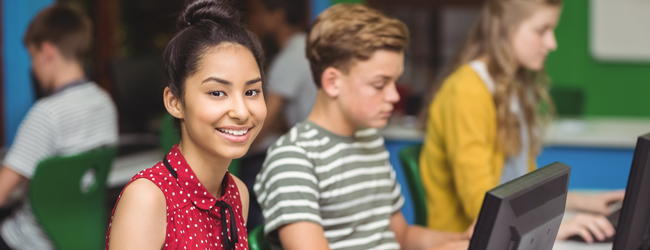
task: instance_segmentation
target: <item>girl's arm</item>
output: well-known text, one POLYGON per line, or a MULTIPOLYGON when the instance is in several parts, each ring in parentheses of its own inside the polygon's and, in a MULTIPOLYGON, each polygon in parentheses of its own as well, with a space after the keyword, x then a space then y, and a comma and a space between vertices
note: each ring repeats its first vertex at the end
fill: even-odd
POLYGON ((161 249, 164 243, 166 228, 166 201, 163 193, 153 182, 143 178, 135 181, 127 186, 118 202, 112 221, 110 232, 109 249, 161 249))

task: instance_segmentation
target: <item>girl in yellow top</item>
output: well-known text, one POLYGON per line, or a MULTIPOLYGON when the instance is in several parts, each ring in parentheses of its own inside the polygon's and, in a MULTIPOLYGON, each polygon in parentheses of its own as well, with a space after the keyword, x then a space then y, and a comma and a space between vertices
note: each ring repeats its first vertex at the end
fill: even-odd
MULTIPOLYGON (((421 177, 427 194, 428 226, 436 230, 461 232, 467 229, 477 218, 486 191, 535 169, 535 156, 540 152, 542 129, 551 120, 553 106, 547 91, 550 84, 543 68, 547 54, 557 47, 554 32, 561 10, 561 0, 487 0, 477 23, 469 35, 460 53, 442 82, 434 86, 433 99, 426 115, 426 136, 420 160, 421 177)), ((604 216, 584 213, 562 223, 558 236, 559 241, 574 235, 581 235, 588 243, 593 241, 592 235, 601 240, 614 234, 614 229, 604 216)), ((569 194, 567 209, 604 214, 610 213, 607 204, 623 199, 623 192, 612 192, 591 196, 569 194)))

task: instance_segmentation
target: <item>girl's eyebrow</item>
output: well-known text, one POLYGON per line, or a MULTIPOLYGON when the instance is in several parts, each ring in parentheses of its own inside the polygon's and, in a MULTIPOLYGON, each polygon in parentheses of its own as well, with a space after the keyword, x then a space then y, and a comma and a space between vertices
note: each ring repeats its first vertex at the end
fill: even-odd
POLYGON ((262 81, 261 77, 258 77, 258 78, 247 81, 246 84, 247 85, 256 84, 254 83, 260 82, 262 81))
MULTIPOLYGON (((216 77, 209 77, 204 80, 203 80, 201 84, 208 82, 213 81, 226 85, 232 85, 232 82, 231 82, 227 80, 216 77)), ((253 79, 246 82, 246 83, 244 84, 249 85, 262 81, 261 77, 260 77, 253 79)))
POLYGON ((212 81, 215 81, 222 84, 228 85, 232 85, 232 83, 230 81, 215 77, 209 77, 204 80, 203 80, 201 84, 212 81))

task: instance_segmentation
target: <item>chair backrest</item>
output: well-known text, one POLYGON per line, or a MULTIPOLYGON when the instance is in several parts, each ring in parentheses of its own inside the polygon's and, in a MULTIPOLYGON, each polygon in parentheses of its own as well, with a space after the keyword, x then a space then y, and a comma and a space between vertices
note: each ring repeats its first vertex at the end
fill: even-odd
POLYGON ((420 176, 419 165, 419 160, 422 144, 416 144, 418 145, 409 146, 404 148, 399 151, 399 158, 408 183, 408 185, 413 203, 415 212, 415 222, 417 225, 426 226, 427 222, 426 196, 420 176))
MULTIPOLYGON (((160 135, 160 142, 159 146, 162 153, 164 155, 170 151, 172 147, 180 141, 177 130, 173 127, 173 117, 168 113, 166 113, 162 120, 160 135)), ((229 172, 236 177, 241 178, 241 166, 240 159, 233 159, 229 167, 229 172)))
POLYGON ((162 154, 164 155, 168 153, 174 145, 178 143, 180 139, 177 131, 174 127, 173 122, 173 116, 166 112, 162 120, 160 134, 159 147, 162 154))
POLYGON ((107 191, 106 180, 116 152, 116 147, 105 147, 73 156, 53 157, 40 162, 30 183, 29 195, 32 209, 39 223, 53 242, 57 249, 103 249, 108 222, 106 202, 107 191))
POLYGON ((250 232, 249 232, 248 236, 249 236, 248 240, 249 248, 251 250, 269 250, 271 249, 267 242, 265 241, 264 236, 264 225, 259 225, 250 232))

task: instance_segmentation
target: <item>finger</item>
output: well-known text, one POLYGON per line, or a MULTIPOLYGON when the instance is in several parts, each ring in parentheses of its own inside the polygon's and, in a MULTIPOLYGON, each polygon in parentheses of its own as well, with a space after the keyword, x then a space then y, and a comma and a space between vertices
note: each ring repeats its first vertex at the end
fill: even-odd
POLYGON ((614 235, 616 230, 615 229, 613 225, 604 217, 603 218, 602 216, 595 220, 595 222, 597 225, 603 232, 606 236, 606 237, 610 237, 614 235))
POLYGON ((600 227, 598 221, 597 223, 598 218, 591 218, 587 221, 585 221, 583 225, 590 231, 593 236, 600 241, 602 241, 606 238, 604 230, 600 227))
POLYGON ((603 194, 604 198, 611 203, 612 202, 623 200, 625 195, 625 191, 621 190, 620 191, 616 191, 608 192, 603 194))
POLYGON ((608 205, 604 204, 604 206, 600 208, 598 212, 601 214, 606 215, 610 215, 612 212, 608 205))
POLYGON ((583 228, 579 230, 578 235, 583 238, 585 242, 589 244, 593 243, 594 240, 591 234, 588 230, 583 228))

